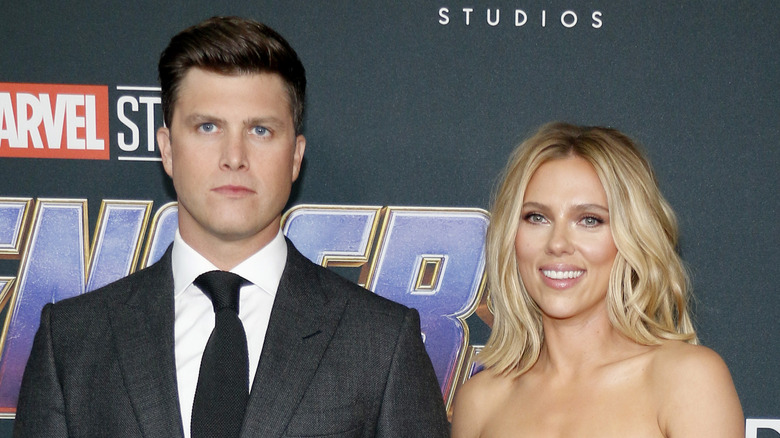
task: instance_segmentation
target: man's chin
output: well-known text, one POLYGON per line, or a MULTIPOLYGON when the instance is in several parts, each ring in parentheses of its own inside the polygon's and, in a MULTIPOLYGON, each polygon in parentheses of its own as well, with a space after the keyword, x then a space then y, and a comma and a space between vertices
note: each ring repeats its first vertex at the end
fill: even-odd
POLYGON ((252 228, 250 229, 237 227, 233 228, 229 227, 224 227, 216 232, 214 235, 218 240, 225 243, 244 244, 254 244, 264 245, 274 238, 278 232, 279 228, 272 223, 265 227, 261 228, 252 228))

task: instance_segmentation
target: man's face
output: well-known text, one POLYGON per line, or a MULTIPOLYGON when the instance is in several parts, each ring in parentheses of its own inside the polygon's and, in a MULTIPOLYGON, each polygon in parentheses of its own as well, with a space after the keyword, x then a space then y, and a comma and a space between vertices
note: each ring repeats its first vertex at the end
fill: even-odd
POLYGON ((159 129, 157 137, 165 170, 173 180, 179 203, 179 229, 184 240, 207 258, 216 245, 223 248, 225 244, 236 244, 243 248, 253 248, 255 252, 264 246, 278 233, 281 213, 289 197, 292 183, 298 176, 306 142, 302 135, 296 136, 286 88, 280 76, 272 73, 249 74, 229 76, 192 67, 185 75, 180 85, 170 127, 159 129))

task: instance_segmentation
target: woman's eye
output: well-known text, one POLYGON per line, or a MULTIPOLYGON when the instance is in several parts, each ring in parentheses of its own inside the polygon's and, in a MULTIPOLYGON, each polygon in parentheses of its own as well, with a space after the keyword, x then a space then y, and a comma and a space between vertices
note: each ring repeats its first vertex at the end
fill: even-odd
POLYGON ((584 217, 581 221, 585 226, 592 227, 598 226, 604 222, 603 220, 597 217, 593 216, 587 216, 589 217, 584 217))
POLYGON ((530 213, 525 216, 526 221, 527 221, 531 223, 544 223, 545 219, 543 215, 536 213, 530 213))

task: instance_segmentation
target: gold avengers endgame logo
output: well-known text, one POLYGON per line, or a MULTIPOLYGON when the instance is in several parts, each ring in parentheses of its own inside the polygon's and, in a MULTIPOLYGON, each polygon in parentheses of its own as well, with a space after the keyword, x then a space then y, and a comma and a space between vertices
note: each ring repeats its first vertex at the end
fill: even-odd
MULTIPOLYGON (((359 283, 373 292, 418 310, 426 349, 432 360, 444 399, 449 402, 457 385, 475 371, 473 364, 474 349, 469 347, 469 331, 465 319, 475 311, 484 289, 484 239, 489 217, 484 210, 464 208, 430 208, 300 205, 288 212, 283 219, 283 231, 306 257, 324 266, 353 272, 359 283)), ((20 260, 17 275, 0 277, 1 302, 9 308, 3 331, 0 365, 0 415, 13 416, 23 372, 44 305, 91 291, 149 265, 159 259, 173 240, 178 220, 176 203, 165 204, 152 215, 152 201, 103 200, 91 245, 88 238, 86 199, 64 199, 0 198, 0 257, 20 260)))

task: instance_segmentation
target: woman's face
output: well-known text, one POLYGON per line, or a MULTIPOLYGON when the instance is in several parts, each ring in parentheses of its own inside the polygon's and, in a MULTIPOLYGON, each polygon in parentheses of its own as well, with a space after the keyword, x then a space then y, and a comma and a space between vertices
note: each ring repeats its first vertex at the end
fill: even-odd
POLYGON ((592 315, 601 312, 606 313, 605 299, 611 270, 617 251, 610 228, 610 215, 605 191, 592 165, 578 156, 549 161, 539 167, 530 180, 525 193, 515 243, 515 248, 520 274, 528 292, 547 318, 560 319, 592 315))

